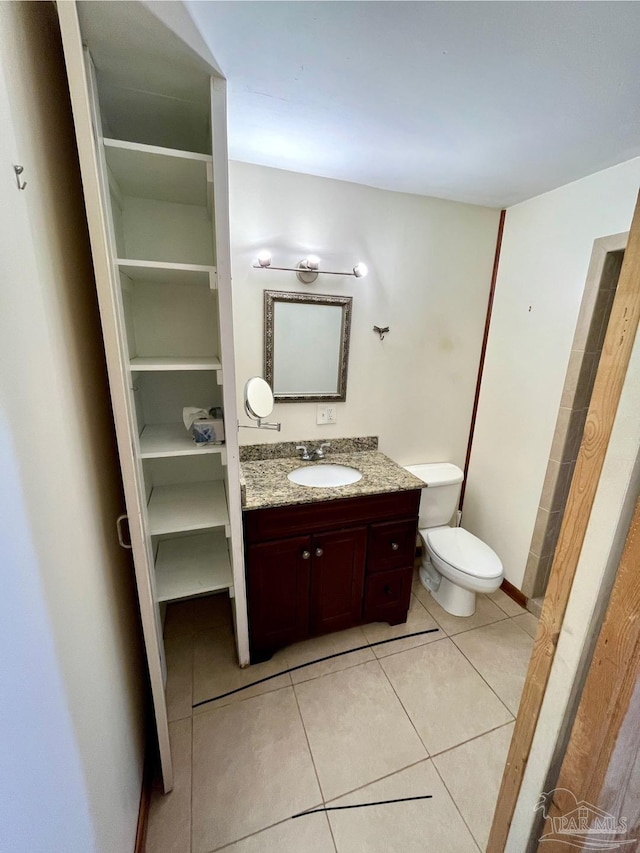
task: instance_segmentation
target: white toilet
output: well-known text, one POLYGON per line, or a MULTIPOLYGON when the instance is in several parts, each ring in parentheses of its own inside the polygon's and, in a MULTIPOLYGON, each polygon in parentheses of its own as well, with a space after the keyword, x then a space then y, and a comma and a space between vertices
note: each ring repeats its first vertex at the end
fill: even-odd
POLYGON ((450 463, 430 463, 406 466, 406 470, 424 482, 419 509, 419 532, 422 543, 422 564, 419 572, 421 583, 448 613, 458 616, 469 616, 474 613, 476 604, 476 593, 491 593, 499 588, 503 579, 503 566, 497 554, 486 544, 469 532, 459 527, 447 526, 457 508, 464 473, 456 466, 450 463))

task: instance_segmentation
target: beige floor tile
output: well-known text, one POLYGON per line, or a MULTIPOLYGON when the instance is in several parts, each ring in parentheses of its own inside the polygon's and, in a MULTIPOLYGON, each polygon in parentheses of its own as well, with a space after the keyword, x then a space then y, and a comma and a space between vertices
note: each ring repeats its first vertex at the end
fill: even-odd
POLYGON ((448 790, 482 851, 486 848, 498 794, 513 730, 514 724, 509 724, 435 757, 433 761, 448 790))
POLYGON ((443 640, 384 658, 380 662, 430 754, 441 752, 508 722, 513 717, 450 639, 443 640))
POLYGON ((446 634, 450 636, 507 618, 506 614, 497 605, 484 595, 478 595, 476 601, 476 609, 473 615, 469 617, 459 617, 451 615, 440 606, 426 589, 421 586, 415 590, 415 594, 446 634))
POLYGON ((512 712, 515 716, 517 712, 533 645, 533 638, 510 620, 480 628, 454 637, 453 641, 512 712))
POLYGON ((166 697, 168 720, 172 721, 192 716, 193 658, 193 636, 189 634, 178 634, 165 639, 165 650, 167 670, 166 697))
POLYGON ((436 632, 398 640, 374 647, 373 652, 378 659, 411 648, 441 639, 444 635, 433 618, 414 595, 412 595, 407 621, 401 625, 391 626, 387 622, 371 623, 362 627, 368 642, 373 643, 384 640, 389 640, 395 637, 403 637, 408 634, 433 629, 438 629, 436 632))
POLYGON ((318 813, 284 822, 222 849, 218 853, 335 853, 335 848, 328 823, 328 819, 325 813, 318 813))
POLYGON ((401 705, 380 668, 379 662, 375 661, 296 685, 295 689, 313 757, 325 798, 333 798, 418 761, 427 756, 426 752, 401 705))
POLYGON ((165 638, 179 634, 192 634, 202 630, 224 627, 232 628, 232 620, 231 603, 227 592, 215 594, 168 604, 164 624, 164 634, 165 638))
POLYGON ((534 639, 536 635, 538 622, 538 618, 531 613, 526 612, 521 615, 514 617, 513 622, 529 634, 534 639))
POLYGON ((516 602, 501 589, 499 589, 487 596, 510 617, 517 616, 527 612, 526 610, 516 602))
POLYGON ((145 853, 188 853, 191 849, 191 748, 192 722, 190 718, 170 723, 169 728, 174 777, 174 788, 169 794, 163 794, 159 781, 154 787, 151 799, 145 848, 145 853))
MULTIPOLYGON (((360 627, 325 635, 292 645, 283 650, 273 657, 278 661, 283 669, 300 665, 323 657, 359 647, 367 644, 367 638, 360 627)), ((291 673, 291 679, 294 684, 337 671, 375 659, 373 651, 369 649, 362 649, 358 651, 302 668, 291 673)))
MULTIPOLYGON (((266 662, 243 668, 239 667, 236 656, 235 643, 231 631, 219 630, 200 632, 194 636, 193 693, 193 703, 198 703, 226 693, 281 672, 286 666, 282 659, 276 658, 266 662)), ((290 675, 285 674, 232 694, 202 707, 208 710, 216 706, 229 704, 291 685, 290 675)), ((195 709, 198 713, 202 709, 195 709)))
POLYGON ((193 853, 207 853, 284 820, 301 811, 321 803, 321 795, 293 689, 287 688, 218 708, 193 717, 193 853))
POLYGON ((334 835, 338 853, 427 853, 477 853, 477 847, 431 762, 426 760, 331 803, 331 805, 349 805, 431 794, 432 799, 328 812, 334 835))

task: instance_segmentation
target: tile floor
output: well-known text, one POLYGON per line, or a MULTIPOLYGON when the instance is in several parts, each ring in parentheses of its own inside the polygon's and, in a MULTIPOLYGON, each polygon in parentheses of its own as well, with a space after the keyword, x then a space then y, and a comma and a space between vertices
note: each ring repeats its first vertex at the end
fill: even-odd
POLYGON ((536 619, 501 592, 479 598, 475 615, 466 619, 449 616, 416 581, 407 624, 394 627, 378 623, 300 643, 279 652, 271 661, 242 670, 236 666, 229 603, 225 595, 171 605, 166 616, 165 637, 168 668, 167 696, 175 775, 175 789, 165 797, 156 789, 152 797, 146 853, 403 853, 471 853, 485 850, 495 802, 535 633, 536 619), (435 627, 437 632, 368 648, 283 675, 277 673, 329 654, 435 627), (426 795, 431 799, 328 811, 291 819, 294 814, 321 806, 349 806, 426 795), (194 704, 225 693, 230 694, 194 709, 194 704), (261 678, 269 679, 249 689, 231 692, 261 678))

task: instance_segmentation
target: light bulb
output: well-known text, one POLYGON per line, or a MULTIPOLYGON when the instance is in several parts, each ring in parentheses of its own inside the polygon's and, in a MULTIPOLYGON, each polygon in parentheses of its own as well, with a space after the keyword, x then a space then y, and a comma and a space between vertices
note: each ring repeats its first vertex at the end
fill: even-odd
POLYGON ((358 278, 367 276, 368 269, 365 263, 359 262, 354 266, 353 271, 354 276, 358 277, 358 278))
POLYGON ((317 270, 319 265, 320 260, 318 256, 310 255, 305 260, 306 267, 311 270, 317 270))
POLYGON ((258 257, 258 262, 261 267, 269 267, 271 263, 272 258, 271 254, 269 250, 264 249, 259 252, 258 257))

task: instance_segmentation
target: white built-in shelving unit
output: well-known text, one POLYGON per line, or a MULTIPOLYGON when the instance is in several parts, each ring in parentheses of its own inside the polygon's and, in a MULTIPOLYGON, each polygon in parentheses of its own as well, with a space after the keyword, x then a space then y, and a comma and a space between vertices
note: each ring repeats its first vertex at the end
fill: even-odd
POLYGON ((154 565, 156 600, 160 603, 233 587, 227 539, 230 528, 223 467, 227 463, 223 444, 198 448, 182 422, 183 405, 208 409, 221 403, 222 365, 218 352, 220 338, 216 267, 212 262, 215 257, 212 209, 213 156, 107 137, 103 141, 107 169, 123 309, 124 335, 136 411, 138 440, 136 450, 140 460, 155 460, 156 465, 142 465, 154 565), (181 465, 180 458, 216 455, 222 464, 207 470, 213 478, 190 481, 192 469, 181 465), (171 421, 149 422, 153 409, 162 408, 171 421), (196 389, 191 373, 204 371, 209 375, 196 389), (198 224, 195 229, 185 229, 179 214, 184 207, 187 220, 198 224), (155 384, 144 383, 147 373, 157 374, 155 384), (163 460, 174 460, 170 468, 163 468, 163 460))
POLYGON ((212 56, 171 29, 171 3, 153 12, 143 2, 68 2, 57 6, 74 116, 131 542, 165 790, 172 787, 172 766, 164 685, 166 677, 160 604, 226 590, 233 600, 239 663, 249 662, 242 540, 231 297, 226 132, 226 84, 212 56), (183 424, 183 407, 224 408, 225 444, 196 446, 183 424))

